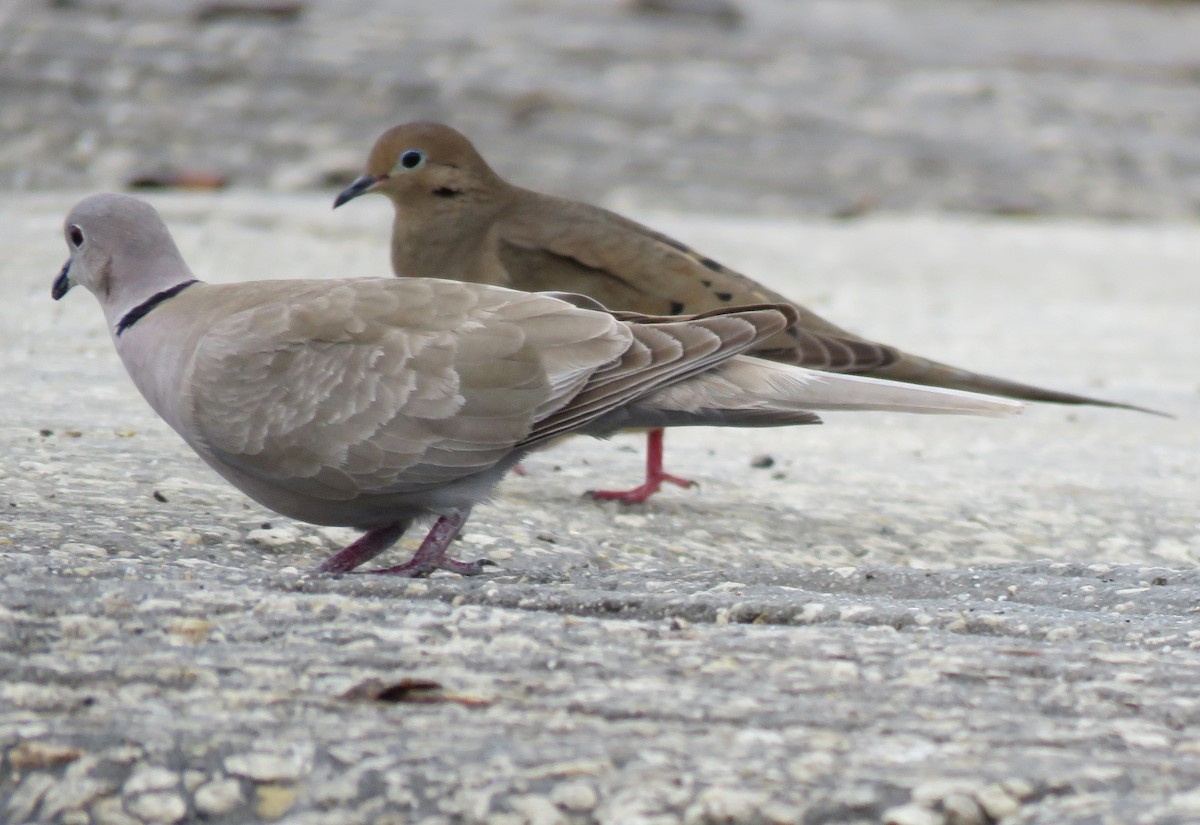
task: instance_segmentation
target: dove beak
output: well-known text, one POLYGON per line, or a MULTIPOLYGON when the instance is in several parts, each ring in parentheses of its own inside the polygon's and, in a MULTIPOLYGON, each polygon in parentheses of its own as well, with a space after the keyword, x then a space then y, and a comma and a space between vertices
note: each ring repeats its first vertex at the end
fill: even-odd
POLYGON ((69 277, 69 271, 72 261, 69 259, 64 265, 53 283, 51 295, 53 299, 57 301, 64 297, 69 290, 77 284, 69 277))
POLYGON ((388 175, 362 175, 356 179, 336 197, 333 207, 335 209, 348 202, 364 194, 371 192, 377 184, 386 179, 388 175))

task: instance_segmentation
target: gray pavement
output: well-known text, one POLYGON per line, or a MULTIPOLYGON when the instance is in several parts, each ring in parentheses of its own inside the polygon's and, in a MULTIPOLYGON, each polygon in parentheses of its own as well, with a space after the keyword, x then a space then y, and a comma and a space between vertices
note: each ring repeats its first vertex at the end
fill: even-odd
MULTIPOLYGON (((743 18, 733 27, 700 15, 635 14, 635 0, 455 0, 454 4, 392 0, 311 0, 240 5, 295 5, 299 13, 280 19, 210 12, 240 4, 189 0, 5 0, 0 18, 0 189, 111 188, 133 178, 183 171, 219 174, 240 188, 286 190, 332 187, 353 177, 376 134, 397 122, 420 118, 448 119, 472 136, 501 172, 537 188, 593 200, 623 196, 649 206, 698 212, 826 215, 913 208, 992 213, 1193 217, 1200 211, 1200 88, 1197 79, 1200 3, 1098 0, 733 0, 743 18)), ((706 5, 706 0, 676 0, 676 5, 706 5)))
MULTIPOLYGON (((1175 421, 1119 411, 1038 407, 1007 421, 840 414, 821 427, 771 431, 687 431, 667 436, 669 467, 701 482, 632 509, 580 499, 586 488, 633 482, 641 460, 639 439, 573 440, 533 457, 470 522, 457 552, 503 565, 479 580, 443 575, 415 582, 305 574, 347 536, 268 514, 211 474, 151 413, 123 373, 90 295, 51 302, 48 287, 66 255, 59 221, 82 192, 0 196, 0 586, 0 821, 76 823, 586 823, 895 823, 1183 823, 1200 821, 1200 529, 1200 389, 1195 368, 1200 232, 1195 226, 881 215, 853 222, 646 215, 641 216, 856 330, 966 366, 1170 410, 1175 421)), ((386 203, 330 213, 325 195, 238 194, 155 197, 197 275, 211 280, 385 273, 386 203)))
POLYGON ((1200 88, 1195 81, 1200 4, 1177 2, 934 0, 739 0, 740 18, 635 13, 636 2, 306 0, 273 17, 228 13, 239 4, 137 0, 0 3, 0 587, 0 822, 102 825, 201 822, 559 825, 1184 823, 1200 822, 1200 380, 1196 371, 1200 244, 1200 88), (331 214, 330 193, 352 177, 377 131, 419 116, 449 120, 470 133, 501 172, 524 184, 624 208, 857 330, 963 366, 1169 410, 1176 420, 1112 411, 1038 407, 1009 422, 844 414, 822 426, 780 431, 686 431, 668 436, 668 467, 701 482, 630 509, 580 498, 588 487, 629 485, 640 474, 640 439, 573 440, 533 457, 469 523, 458 552, 500 562, 491 576, 409 582, 304 573, 349 537, 266 513, 210 473, 150 412, 121 370, 93 301, 80 292, 55 305, 48 288, 66 253, 59 222, 79 196, 143 177, 195 171, 228 179, 230 194, 155 197, 198 275, 211 280, 386 273, 387 204, 369 199, 331 214), (1056 215, 1036 221, 966 215, 1056 215))

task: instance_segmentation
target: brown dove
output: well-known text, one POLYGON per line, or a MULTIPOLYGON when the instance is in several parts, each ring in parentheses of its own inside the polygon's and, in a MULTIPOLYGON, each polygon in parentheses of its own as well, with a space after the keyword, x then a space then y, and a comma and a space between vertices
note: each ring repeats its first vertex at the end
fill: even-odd
MULTIPOLYGON (((558 290, 585 294, 610 308, 668 317, 748 304, 791 304, 799 314, 800 323, 756 343, 749 351, 758 357, 819 370, 884 378, 901 382, 973 391, 1026 400, 1144 410, 1138 407, 1032 386, 949 366, 865 339, 837 326, 799 304, 671 238, 602 208, 517 187, 497 176, 465 136, 445 124, 418 121, 384 131, 372 147, 363 173, 335 198, 335 208, 368 192, 387 196, 395 208, 390 260, 397 276, 438 277, 504 286, 527 291, 558 290)), ((662 471, 662 432, 650 432, 645 484, 628 491, 594 491, 594 497, 642 502, 667 481, 685 486, 691 483, 662 471)))
POLYGON ((1006 415, 1022 406, 1006 399, 818 372, 741 355, 795 323, 796 311, 787 305, 725 309, 684 318, 614 315, 573 300, 471 282, 418 278, 279 280, 210 285, 198 280, 186 265, 161 217, 146 203, 124 195, 106 194, 86 198, 70 212, 63 227, 71 256, 53 283, 52 296, 59 300, 77 283, 97 296, 118 354, 138 389, 157 413, 221 476, 265 507, 302 522, 358 528, 365 534, 317 568, 324 572, 347 572, 387 549, 417 519, 434 518, 434 525, 411 561, 378 572, 418 577, 440 569, 475 575, 486 562, 448 559, 445 552, 475 506, 528 450, 569 433, 603 436, 623 428, 698 425, 758 426, 818 423, 814 408, 1006 415))

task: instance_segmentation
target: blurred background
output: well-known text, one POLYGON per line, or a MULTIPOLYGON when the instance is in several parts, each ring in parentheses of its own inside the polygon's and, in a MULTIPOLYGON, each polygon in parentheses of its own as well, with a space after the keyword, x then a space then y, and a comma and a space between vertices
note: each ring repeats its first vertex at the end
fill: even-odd
POLYGON ((0 187, 8 191, 178 185, 296 191, 339 188, 356 175, 375 136, 387 126, 413 119, 442 119, 466 131, 500 174, 533 188, 610 204, 711 213, 850 216, 885 210, 1187 219, 1200 214, 1200 3, 1104 0, 457 0, 451 3, 324 0, 8 0, 0 6, 0 187))

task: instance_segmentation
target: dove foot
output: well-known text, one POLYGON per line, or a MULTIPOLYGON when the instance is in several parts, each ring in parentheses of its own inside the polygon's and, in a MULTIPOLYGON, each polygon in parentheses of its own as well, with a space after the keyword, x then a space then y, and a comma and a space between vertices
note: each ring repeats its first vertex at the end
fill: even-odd
POLYGON ((474 576, 483 574, 487 567, 500 567, 497 563, 485 558, 470 562, 466 562, 448 558, 444 558, 437 568, 450 571, 463 576, 474 576))
POLYGON ((352 543, 325 561, 314 570, 319 573, 344 573, 349 572, 378 555, 393 545, 407 529, 409 522, 405 521, 368 531, 352 543))
POLYGON ((644 502, 661 489, 662 483, 670 483, 685 488, 698 486, 697 482, 667 473, 663 469, 663 429, 658 429, 648 432, 645 482, 637 487, 625 491, 611 490, 600 490, 588 491, 587 495, 596 500, 615 500, 625 504, 636 504, 644 502))
POLYGON ((666 473, 661 473, 655 476, 648 476, 645 482, 637 487, 625 491, 611 490, 598 490, 588 491, 587 495, 596 500, 615 500, 625 504, 638 504, 644 502, 661 489, 662 483, 667 482, 686 488, 698 486, 698 482, 666 473))
POLYGON ((413 578, 425 577, 438 569, 444 569, 466 576, 477 575, 483 572, 485 567, 494 563, 484 559, 473 562, 465 562, 449 558, 445 555, 450 544, 461 530, 469 513, 454 513, 441 516, 433 526, 416 552, 409 561, 397 566, 364 572, 374 574, 413 578))

